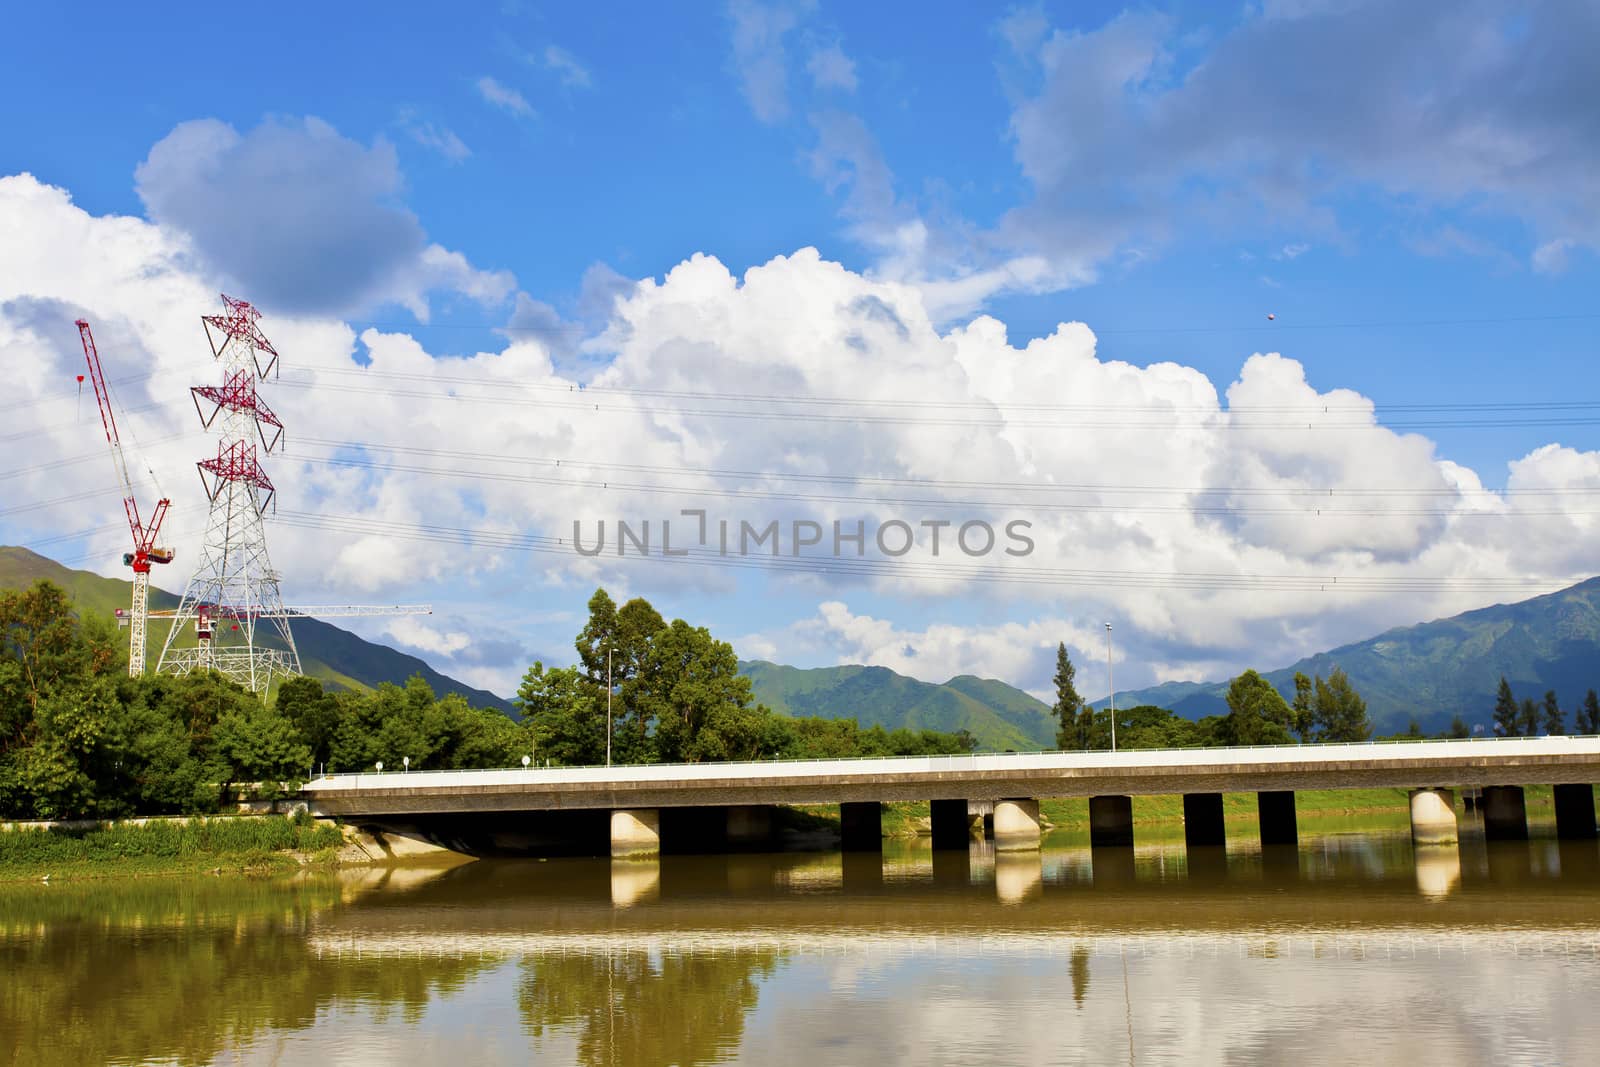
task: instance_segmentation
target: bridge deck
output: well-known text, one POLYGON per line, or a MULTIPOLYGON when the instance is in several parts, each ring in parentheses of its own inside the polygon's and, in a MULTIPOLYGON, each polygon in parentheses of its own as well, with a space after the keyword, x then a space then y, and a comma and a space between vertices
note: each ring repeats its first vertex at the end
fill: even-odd
POLYGON ((1600 736, 1101 752, 1060 752, 839 760, 460 771, 419 771, 328 775, 310 782, 304 790, 317 813, 348 817, 483 811, 524 811, 1031 797, 1059 797, 1342 788, 1557 784, 1600 782, 1600 736))

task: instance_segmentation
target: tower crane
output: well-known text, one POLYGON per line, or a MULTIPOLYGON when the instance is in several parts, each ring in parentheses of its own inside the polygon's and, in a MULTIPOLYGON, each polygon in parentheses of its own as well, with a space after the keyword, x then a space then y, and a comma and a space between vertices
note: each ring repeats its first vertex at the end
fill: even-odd
POLYGON ((82 319, 75 321, 79 331, 105 434, 124 492, 124 505, 134 548, 123 556, 123 563, 133 570, 132 606, 125 617, 130 629, 129 676, 140 677, 145 667, 149 580, 152 564, 168 564, 175 558, 172 548, 156 546, 160 528, 170 506, 170 499, 159 498, 147 524, 141 519, 101 364, 89 323, 82 319))

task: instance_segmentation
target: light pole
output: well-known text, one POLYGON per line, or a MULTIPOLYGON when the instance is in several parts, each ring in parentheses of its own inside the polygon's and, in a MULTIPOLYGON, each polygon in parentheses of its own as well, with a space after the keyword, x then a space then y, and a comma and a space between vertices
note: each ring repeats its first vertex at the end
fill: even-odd
POLYGON ((610 768, 612 759, 612 649, 608 644, 607 653, 607 742, 606 753, 606 766, 610 768))
POLYGON ((1107 655, 1108 679, 1108 703, 1111 720, 1111 751, 1116 752, 1116 722, 1114 692, 1114 676, 1112 664, 1112 624, 1105 622, 1107 655))

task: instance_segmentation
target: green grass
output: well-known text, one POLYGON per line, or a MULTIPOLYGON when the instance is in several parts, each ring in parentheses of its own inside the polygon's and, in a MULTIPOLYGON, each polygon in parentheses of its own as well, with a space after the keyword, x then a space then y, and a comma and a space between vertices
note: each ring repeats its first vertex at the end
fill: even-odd
POLYGON ((299 856, 329 852, 344 843, 338 827, 303 816, 256 816, 105 824, 89 829, 22 829, 0 833, 0 880, 31 880, 43 877, 120 877, 125 875, 200 871, 282 869, 299 866, 299 856))

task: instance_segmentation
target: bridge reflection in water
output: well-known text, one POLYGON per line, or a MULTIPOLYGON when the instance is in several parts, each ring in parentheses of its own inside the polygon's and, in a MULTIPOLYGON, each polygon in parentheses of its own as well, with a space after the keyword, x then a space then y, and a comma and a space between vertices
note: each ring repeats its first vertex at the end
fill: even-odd
POLYGON ((0 1021, 12 1048, 38 1051, 33 1062, 436 1062, 443 1049, 468 1061, 651 1065, 732 1062, 1396 1062, 1425 1053, 1441 1062, 1580 1062, 1600 1038, 1592 991, 1600 986, 1600 845, 1552 839, 1538 823, 1532 841, 1492 842, 1470 821, 1455 847, 1417 850, 1408 833, 1302 834, 1299 850, 1253 846, 1199 853, 1178 842, 1101 851, 1048 836, 1039 850, 1012 852, 977 838, 958 850, 890 840, 880 855, 837 852, 475 861, 448 868, 380 868, 284 881, 0 887, 0 947, 10 991, 0 1021))

